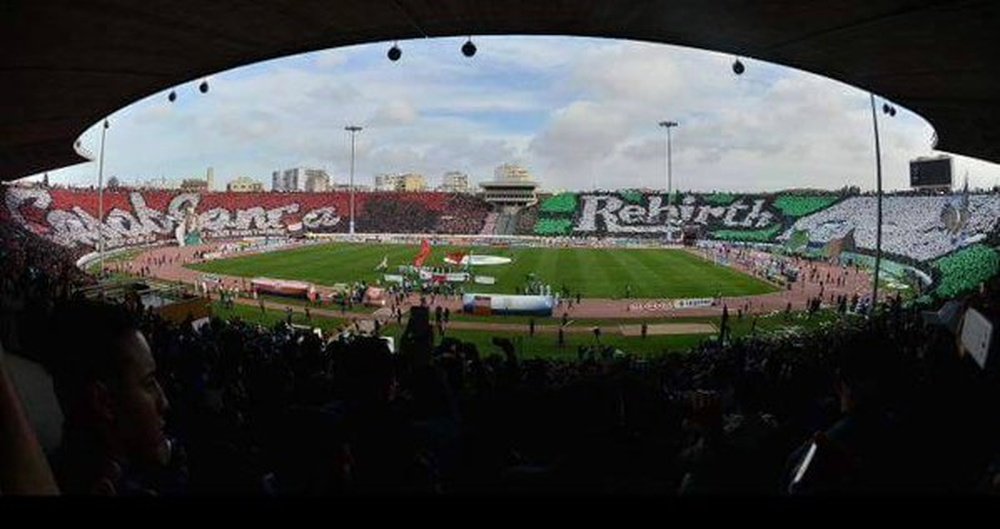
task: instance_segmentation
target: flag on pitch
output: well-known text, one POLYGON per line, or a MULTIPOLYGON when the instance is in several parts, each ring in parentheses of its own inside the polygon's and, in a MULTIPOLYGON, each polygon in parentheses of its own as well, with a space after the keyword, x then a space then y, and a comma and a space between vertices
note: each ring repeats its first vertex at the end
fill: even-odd
POLYGON ((380 263, 375 269, 376 271, 388 269, 388 263, 387 254, 380 263))
POLYGON ((467 254, 462 251, 458 251, 447 255, 448 260, 456 265, 462 265, 462 260, 467 254))
POLYGON ((422 266, 429 257, 431 253, 431 246, 428 240, 424 239, 421 248, 420 253, 416 257, 414 261, 414 266, 418 268, 422 266))

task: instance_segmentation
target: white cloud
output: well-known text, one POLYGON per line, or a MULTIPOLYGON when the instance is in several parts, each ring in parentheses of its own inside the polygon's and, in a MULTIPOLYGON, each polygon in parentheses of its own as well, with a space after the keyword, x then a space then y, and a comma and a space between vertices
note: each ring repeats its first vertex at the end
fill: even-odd
MULTIPOLYGON (((212 76, 210 93, 202 95, 191 85, 177 87, 178 101, 170 105, 163 92, 113 114, 109 133, 105 173, 129 181, 163 175, 174 178, 199 175, 210 165, 222 181, 246 175, 268 182, 271 170, 302 164, 324 166, 335 176, 347 174, 350 151, 344 124, 355 123, 366 127, 358 137, 358 182, 366 183, 379 172, 422 171, 434 182, 445 170, 464 170, 480 181, 490 177, 494 166, 509 161, 527 164, 549 188, 664 186, 664 135, 657 122, 667 118, 681 123, 673 132, 673 169, 676 185, 682 188, 759 190, 803 186, 835 188, 849 183, 871 188, 874 178, 871 119, 866 93, 834 81, 769 64, 747 61, 747 73, 738 78, 729 71, 731 57, 716 53, 643 43, 590 39, 485 37, 475 39, 480 52, 471 60, 460 55, 461 38, 402 41, 403 59, 394 63, 384 58, 387 43, 330 50, 264 63, 212 76)), ((892 119, 881 116, 886 187, 906 187, 909 159, 929 153, 930 126, 905 110, 892 119)), ((996 165, 957 157, 955 165, 957 180, 968 170, 972 185, 995 186, 1000 170, 996 165)), ((53 181, 93 182, 96 164, 84 164, 52 173, 53 181)), ((84 147, 98 153, 99 130, 94 127, 83 136, 84 147)))
POLYGON ((315 63, 317 67, 324 69, 333 69, 343 65, 347 62, 347 55, 343 50, 337 49, 330 49, 317 52, 315 54, 315 63))
POLYGON ((418 118, 418 112, 409 102, 401 100, 393 100, 379 106, 374 115, 368 122, 373 126, 388 126, 386 127, 400 126, 413 124, 418 118))

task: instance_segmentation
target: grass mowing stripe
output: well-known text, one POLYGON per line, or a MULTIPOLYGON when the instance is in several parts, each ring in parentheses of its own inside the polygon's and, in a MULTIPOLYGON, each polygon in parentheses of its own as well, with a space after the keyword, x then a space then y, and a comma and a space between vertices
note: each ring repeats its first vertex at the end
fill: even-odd
POLYGON ((558 266, 559 252, 543 252, 538 254, 539 258, 537 264, 537 268, 545 279, 547 284, 552 285, 553 293, 558 289, 556 282, 561 274, 558 266))
POLYGON ((635 279, 634 283, 627 283, 631 288, 631 298, 644 298, 653 297, 653 295, 660 287, 663 281, 659 273, 649 263, 644 254, 637 252, 632 253, 621 253, 615 254, 620 261, 630 270, 635 279))
POLYGON ((583 261, 580 254, 574 249, 564 249, 560 251, 567 257, 570 266, 567 266, 562 272, 561 276, 560 289, 562 289, 562 285, 566 285, 567 294, 572 295, 574 289, 570 287, 573 283, 569 280, 572 274, 574 274, 583 268, 583 261))
POLYGON ((580 249, 572 249, 578 254, 582 266, 576 270, 572 271, 572 276, 573 282, 578 286, 576 290, 581 292, 584 297, 591 297, 596 295, 595 292, 601 292, 606 291, 610 278, 606 267, 603 262, 604 258, 603 253, 598 251, 591 251, 580 249))
MULTIPOLYGON (((619 298, 624 297, 626 284, 631 284, 634 298, 652 298, 711 297, 721 292, 725 296, 758 294, 777 290, 767 284, 726 267, 722 267, 680 250, 545 248, 473 248, 474 254, 509 256, 514 259, 510 265, 474 267, 474 273, 497 277, 496 285, 466 284, 466 291, 489 293, 513 293, 522 286, 527 275, 533 272, 543 282, 560 291, 564 284, 574 295, 580 291, 584 297, 619 298)), ((370 282, 380 280, 384 272, 374 270, 384 257, 388 257, 389 265, 388 273, 395 273, 400 264, 410 264, 419 251, 418 245, 378 245, 335 243, 213 261, 191 266, 191 268, 207 272, 248 277, 263 276, 286 279, 298 279, 326 285, 364 280, 370 282)), ((434 247, 428 265, 442 267, 444 255, 454 251, 469 251, 468 247, 434 247)))
POLYGON ((662 264, 662 259, 651 251, 649 252, 637 252, 631 256, 641 269, 648 271, 652 275, 652 279, 641 285, 639 289, 635 290, 634 297, 652 297, 649 292, 672 292, 671 282, 666 272, 667 267, 662 264))

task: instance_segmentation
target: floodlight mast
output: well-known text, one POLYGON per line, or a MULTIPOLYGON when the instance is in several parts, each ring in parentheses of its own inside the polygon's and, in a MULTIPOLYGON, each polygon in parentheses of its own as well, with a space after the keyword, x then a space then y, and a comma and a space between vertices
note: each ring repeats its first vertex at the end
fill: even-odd
POLYGON ((659 126, 666 129, 667 133, 665 147, 665 166, 667 189, 668 207, 672 202, 672 156, 671 133, 672 128, 679 126, 678 122, 672 121, 659 121, 659 126))
POLYGON ((362 127, 354 125, 345 126, 345 131, 350 132, 351 142, 350 182, 350 210, 349 233, 353 236, 355 233, 355 188, 354 183, 355 161, 355 138, 357 133, 364 129, 362 127))

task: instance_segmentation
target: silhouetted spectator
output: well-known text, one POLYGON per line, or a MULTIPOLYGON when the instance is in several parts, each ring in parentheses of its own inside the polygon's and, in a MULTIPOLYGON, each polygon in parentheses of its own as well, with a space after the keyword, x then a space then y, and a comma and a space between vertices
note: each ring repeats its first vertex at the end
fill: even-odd
POLYGON ((58 397, 65 416, 63 448, 59 456, 59 477, 62 490, 71 493, 110 495, 149 494, 178 492, 184 481, 182 472, 168 482, 162 480, 162 471, 180 456, 176 445, 168 441, 164 429, 169 403, 157 379, 157 367, 145 338, 135 321, 123 309, 92 302, 79 302, 62 309, 55 317, 62 329, 52 345, 61 354, 53 359, 51 368, 58 397))

